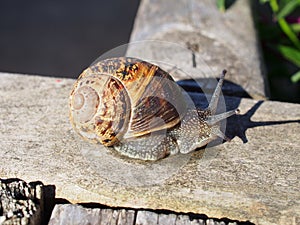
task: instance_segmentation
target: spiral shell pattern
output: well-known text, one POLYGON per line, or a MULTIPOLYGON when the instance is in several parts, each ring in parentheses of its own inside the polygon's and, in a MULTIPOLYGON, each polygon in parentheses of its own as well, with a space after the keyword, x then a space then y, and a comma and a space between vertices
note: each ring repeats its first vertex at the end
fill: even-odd
POLYGON ((180 122, 182 111, 185 111, 185 102, 182 95, 181 90, 169 74, 162 70, 158 66, 133 58, 114 58, 101 61, 92 65, 81 74, 74 86, 70 96, 70 120, 75 130, 83 137, 91 141, 99 142, 106 146, 111 146, 123 139, 131 138, 141 136, 158 130, 171 128, 180 122))
POLYGON ((127 129, 127 124, 130 117, 130 100, 127 92, 121 82, 108 75, 101 74, 101 76, 92 74, 79 80, 76 84, 70 96, 70 118, 74 128, 83 137, 91 141, 99 142, 107 146, 112 146, 127 129))

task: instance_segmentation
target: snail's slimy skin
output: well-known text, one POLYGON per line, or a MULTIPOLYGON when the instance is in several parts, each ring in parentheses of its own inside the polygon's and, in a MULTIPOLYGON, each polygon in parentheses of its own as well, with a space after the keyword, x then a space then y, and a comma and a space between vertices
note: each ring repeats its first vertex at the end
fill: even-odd
POLYGON ((198 109, 189 109, 181 89, 169 74, 157 66, 135 58, 114 58, 98 62, 85 70, 80 76, 74 86, 70 96, 70 121, 76 131, 85 139, 92 142, 97 142, 114 149, 123 155, 133 158, 144 160, 157 160, 173 154, 181 153, 185 154, 205 145, 217 137, 226 138, 219 128, 219 122, 235 113, 235 111, 230 111, 219 115, 215 115, 217 105, 226 71, 223 72, 208 108, 204 110, 198 109))

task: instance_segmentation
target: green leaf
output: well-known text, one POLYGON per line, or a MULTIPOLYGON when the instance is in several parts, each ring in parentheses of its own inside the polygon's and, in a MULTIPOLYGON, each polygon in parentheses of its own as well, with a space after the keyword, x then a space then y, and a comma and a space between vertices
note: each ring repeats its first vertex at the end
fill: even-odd
POLYGON ((280 19, 288 15, 294 11, 297 7, 298 6, 300 5, 300 0, 291 0, 281 8, 277 14, 277 19, 280 19))
POLYGON ((226 7, 225 4, 225 0, 217 0, 217 5, 218 9, 222 12, 225 12, 226 7))
POLYGON ((296 33, 300 32, 300 24, 296 23, 294 24, 292 24, 290 25, 293 31, 296 33))
POLYGON ((278 6, 277 0, 270 0, 269 3, 273 12, 277 13, 279 9, 279 4, 278 6))
MULTIPOLYGON (((284 18, 280 18, 279 20, 278 18, 278 23, 282 30, 288 37, 293 44, 300 50, 300 42, 297 36, 293 31, 291 27, 289 25, 284 18)), ((277 13, 279 10, 279 6, 277 0, 270 0, 270 3, 269 3, 273 12, 273 13, 277 13)), ((298 1, 300 0, 296 0, 298 1)))
POLYGON ((278 44, 277 49, 283 56, 285 58, 299 67, 300 67, 300 52, 299 50, 288 46, 283 45, 279 45, 278 44))
POLYGON ((270 1, 268 0, 260 0, 260 4, 264 4, 265 3, 270 1))
POLYGON ((295 46, 300 50, 300 42, 297 36, 293 31, 289 24, 288 24, 284 18, 282 18, 278 20, 278 22, 280 26, 283 31, 288 37, 295 46))
POLYGON ((282 8, 291 1, 294 1, 292 0, 278 0, 279 2, 278 1, 279 8, 282 8))
POLYGON ((293 75, 292 74, 291 81, 294 83, 299 82, 300 80, 300 70, 297 72, 293 75))

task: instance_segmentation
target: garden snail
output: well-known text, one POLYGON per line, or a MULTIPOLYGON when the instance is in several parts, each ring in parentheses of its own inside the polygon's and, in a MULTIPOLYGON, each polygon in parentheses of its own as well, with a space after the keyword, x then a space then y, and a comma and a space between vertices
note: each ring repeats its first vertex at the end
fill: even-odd
POLYGON ((214 116, 226 71, 223 71, 210 103, 207 109, 191 109, 185 101, 185 97, 180 88, 169 74, 153 64, 134 58, 123 57, 103 60, 92 65, 83 72, 75 83, 69 99, 70 109, 70 120, 73 127, 83 138, 113 148, 121 154, 130 157, 145 160, 157 160, 178 153, 188 153, 200 147, 204 146, 212 140, 218 137, 228 140, 219 128, 220 121, 235 114, 234 110, 214 116))

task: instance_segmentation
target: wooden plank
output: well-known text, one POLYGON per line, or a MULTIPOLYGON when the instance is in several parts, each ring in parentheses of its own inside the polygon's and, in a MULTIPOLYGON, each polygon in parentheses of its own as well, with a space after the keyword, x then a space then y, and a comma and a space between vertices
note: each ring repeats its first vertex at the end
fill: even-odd
POLYGON ((116 224, 121 225, 133 225, 135 221, 135 216, 136 212, 133 210, 127 210, 123 209, 120 211, 118 223, 116 224))
MULTIPOLYGON (((101 208, 85 208, 79 205, 73 204, 75 205, 67 204, 65 205, 57 204, 54 209, 50 220, 49 225, 58 225, 60 224, 65 225, 70 224, 74 225, 79 224, 102 225, 126 225, 168 225, 223 225, 228 224, 224 221, 212 219, 199 219, 190 217, 188 214, 179 214, 159 212, 144 210, 119 209, 101 208), (115 215, 115 219, 113 219, 113 215, 115 215)), ((239 224, 250 225, 250 223, 242 223, 230 222, 226 221, 231 225, 237 225, 239 224)))
POLYGON ((159 214, 158 220, 158 224, 175 224, 176 220, 176 215, 174 214, 161 214, 160 216, 159 214))
POLYGON ((139 225, 147 224, 148 225, 156 225, 158 222, 158 217, 159 217, 157 213, 149 211, 138 211, 136 220, 136 224, 139 225))
POLYGON ((227 80, 231 82, 231 95, 243 97, 248 95, 255 99, 265 99, 268 95, 268 84, 266 80, 262 58, 260 55, 259 43, 257 39, 249 0, 240 1, 236 1, 227 9, 225 13, 221 13, 217 9, 215 1, 207 0, 184 0, 176 1, 176 5, 173 0, 143 0, 140 5, 135 22, 127 52, 127 56, 139 57, 156 63, 168 70, 173 70, 173 76, 179 80, 191 78, 193 79, 215 77, 224 69, 228 70, 227 80))
MULTIPOLYGON (((295 104, 267 101, 261 102, 249 99, 225 98, 228 109, 239 107, 241 111, 240 115, 227 121, 227 127, 233 140, 229 143, 219 144, 191 154, 168 158, 153 164, 139 164, 119 158, 103 147, 85 142, 75 134, 68 120, 68 96, 74 80, 0 73, 0 80, 0 152, 1 158, 0 177, 5 178, 18 177, 28 181, 39 180, 46 184, 54 184, 56 188, 56 196, 74 202, 96 202, 111 206, 135 208, 166 209, 178 212, 189 212, 205 214, 209 217, 220 218, 226 217, 232 220, 248 221, 258 224, 291 224, 299 218, 300 193, 299 186, 299 152, 300 140, 298 136, 300 129, 300 104, 295 104)), ((194 94, 195 100, 200 101, 201 94, 194 94)))
MULTIPOLYGON (((241 114, 227 121, 228 134, 233 140, 229 143, 217 143, 192 154, 175 156, 155 163, 142 164, 122 158, 102 147, 84 142, 74 132, 68 120, 68 97, 74 80, 31 76, 16 75, 0 73, 0 153, 2 162, 0 166, 0 177, 18 177, 28 180, 40 180, 44 183, 55 184, 58 198, 67 199, 74 203, 94 202, 116 207, 163 209, 189 213, 204 214, 211 218, 229 218, 230 223, 235 220, 251 222, 257 224, 296 224, 300 218, 299 149, 300 143, 299 136, 300 105, 294 104, 229 97, 222 99, 223 106, 229 109, 240 108, 241 114)), ((178 79, 197 79, 201 77, 206 90, 215 88, 206 78, 215 76, 224 67, 229 69, 228 79, 244 90, 253 98, 264 99, 267 95, 264 89, 265 85, 261 63, 250 14, 249 1, 237 1, 224 15, 220 15, 208 0, 198 1, 182 0, 173 5, 168 1, 145 1, 141 4, 131 41, 150 39, 164 40, 170 43, 161 45, 157 42, 137 44, 130 44, 127 54, 156 62, 169 71, 175 66, 174 76, 178 79)), ((106 208, 99 217, 104 221, 116 222, 121 212, 106 208)), ((205 96, 198 93, 189 93, 198 106, 205 106, 205 96)), ((227 94, 244 96, 230 86, 227 94)), ((187 222, 186 214, 175 218, 180 222, 187 222)), ((206 224, 218 224, 215 220, 207 219, 206 224)))
POLYGON ((43 205, 44 203, 43 190, 43 184, 39 183, 33 183, 29 184, 22 180, 18 179, 0 179, 0 224, 7 225, 11 224, 22 225, 39 224, 43 221, 44 209, 43 205))

